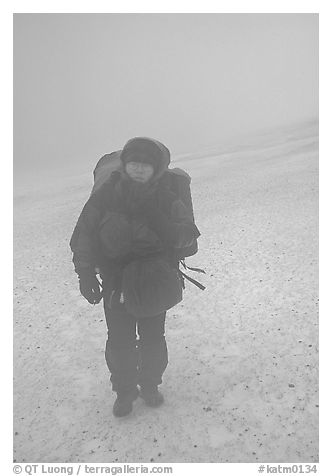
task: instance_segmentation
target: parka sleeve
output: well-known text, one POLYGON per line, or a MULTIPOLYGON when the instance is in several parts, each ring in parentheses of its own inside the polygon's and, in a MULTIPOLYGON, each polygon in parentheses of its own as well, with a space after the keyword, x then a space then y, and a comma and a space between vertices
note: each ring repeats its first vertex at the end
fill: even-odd
POLYGON ((76 273, 79 274, 82 272, 90 270, 94 273, 94 269, 98 264, 99 256, 98 235, 97 233, 101 217, 101 212, 97 205, 96 201, 89 199, 86 203, 79 217, 70 240, 70 247, 73 253, 73 261, 76 273))
POLYGON ((154 230, 167 247, 178 248, 190 247, 200 235, 200 232, 195 224, 192 216, 187 208, 180 199, 176 199, 172 204, 170 212, 166 213, 154 205, 150 204, 144 207, 143 214, 148 220, 148 224, 152 230, 154 230))

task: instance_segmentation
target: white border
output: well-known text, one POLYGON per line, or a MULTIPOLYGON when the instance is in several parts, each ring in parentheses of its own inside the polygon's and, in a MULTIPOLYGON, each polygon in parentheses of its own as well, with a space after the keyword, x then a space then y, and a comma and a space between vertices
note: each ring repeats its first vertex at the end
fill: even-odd
MULTIPOLYGON (((2 203, 1 215, 6 220, 1 230, 6 230, 6 238, 1 240, 4 265, 2 269, 2 295, 5 305, 1 316, 2 322, 1 336, 2 390, 2 425, 1 445, 3 457, 0 467, 9 467, 3 474, 12 474, 12 367, 8 365, 12 351, 12 307, 10 300, 12 289, 12 200, 8 197, 12 196, 12 22, 12 12, 49 12, 97 13, 136 12, 201 13, 205 12, 232 13, 320 13, 320 158, 320 252, 323 259, 320 263, 320 293, 321 297, 320 326, 320 402, 323 415, 320 419, 320 461, 318 474, 330 474, 331 468, 327 469, 331 451, 330 445, 331 413, 331 374, 330 367, 331 355, 329 351, 331 347, 331 307, 330 303, 331 287, 330 271, 331 265, 331 234, 330 230, 331 214, 331 196, 328 192, 331 187, 331 125, 331 91, 332 79, 330 70, 331 56, 331 16, 328 2, 306 1, 218 1, 190 2, 170 0, 166 2, 128 1, 117 2, 107 1, 25 1, 1 2, 1 23, 0 23, 3 72, 0 77, 4 79, 1 91, 1 136, 6 139, 2 157, 2 203)), ((195 465, 189 464, 175 464, 174 474, 200 474, 205 471, 211 474, 246 474, 257 474, 257 464, 203 464, 195 465)))

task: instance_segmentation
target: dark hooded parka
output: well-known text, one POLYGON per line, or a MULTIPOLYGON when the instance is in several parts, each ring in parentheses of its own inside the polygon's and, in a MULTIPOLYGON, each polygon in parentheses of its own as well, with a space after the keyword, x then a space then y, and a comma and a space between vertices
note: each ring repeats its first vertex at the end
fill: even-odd
POLYGON ((172 263, 176 264, 176 250, 185 247, 190 246, 199 235, 190 212, 179 198, 165 184, 163 178, 170 162, 170 154, 168 149, 158 141, 142 137, 137 137, 127 142, 121 153, 121 168, 112 174, 109 180, 88 199, 81 213, 73 233, 70 243, 73 254, 73 262, 77 273, 89 271, 95 272, 96 267, 100 269, 103 276, 110 277, 120 273, 122 268, 132 260, 141 257, 156 255, 162 255, 172 263), (133 181, 126 173, 124 165, 136 156, 145 156, 154 167, 154 175, 146 184, 133 181))

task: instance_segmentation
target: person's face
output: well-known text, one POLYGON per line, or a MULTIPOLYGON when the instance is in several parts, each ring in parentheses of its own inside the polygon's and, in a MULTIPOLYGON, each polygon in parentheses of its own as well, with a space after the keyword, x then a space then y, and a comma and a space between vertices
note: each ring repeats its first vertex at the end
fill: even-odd
POLYGON ((152 165, 148 163, 138 162, 130 162, 126 163, 125 168, 126 172, 131 179, 138 182, 144 183, 148 182, 153 175, 154 173, 154 169, 152 165))

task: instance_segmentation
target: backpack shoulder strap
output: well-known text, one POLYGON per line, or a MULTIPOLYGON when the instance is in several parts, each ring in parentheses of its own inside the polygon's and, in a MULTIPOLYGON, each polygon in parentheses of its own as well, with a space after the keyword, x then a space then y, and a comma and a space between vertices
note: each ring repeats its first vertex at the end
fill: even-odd
MULTIPOLYGON (((205 286, 196 280, 192 278, 179 269, 178 271, 182 280, 183 289, 184 287, 185 289, 184 280, 185 279, 186 279, 198 287, 202 290, 205 290, 205 286)), ((205 271, 202 269, 194 267, 190 267, 186 265, 185 260, 186 259, 182 259, 178 262, 183 266, 183 268, 187 270, 188 269, 192 271, 205 274, 205 271)))

